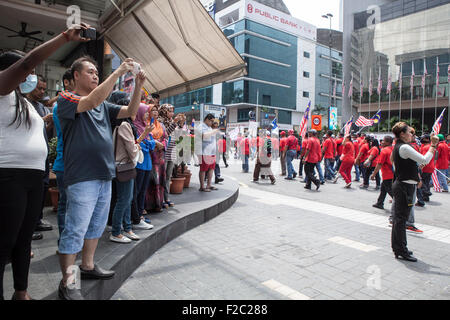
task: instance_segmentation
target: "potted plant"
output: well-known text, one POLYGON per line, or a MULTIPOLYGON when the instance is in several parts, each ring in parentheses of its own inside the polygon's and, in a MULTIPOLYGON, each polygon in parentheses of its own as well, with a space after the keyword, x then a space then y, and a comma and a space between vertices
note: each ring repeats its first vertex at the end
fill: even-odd
MULTIPOLYGON (((48 159, 50 165, 50 169, 52 167, 55 160, 56 160, 57 154, 57 150, 56 152, 57 146, 57 137, 53 137, 49 142, 48 145, 49 146, 48 159)), ((58 207, 58 203, 59 193, 58 189, 55 187, 51 187, 48 189, 50 196, 53 209, 53 212, 56 212, 58 207)))
POLYGON ((178 178, 173 178, 171 179, 170 188, 170 193, 173 194, 181 194, 183 191, 185 179, 185 177, 176 177, 178 178))

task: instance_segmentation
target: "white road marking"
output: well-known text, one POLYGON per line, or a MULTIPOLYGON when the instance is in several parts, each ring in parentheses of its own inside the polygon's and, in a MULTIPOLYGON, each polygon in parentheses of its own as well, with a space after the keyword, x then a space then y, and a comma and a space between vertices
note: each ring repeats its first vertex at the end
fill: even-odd
POLYGON ((287 297, 293 300, 310 300, 310 297, 307 296, 295 290, 276 281, 272 279, 261 283, 265 286, 281 294, 282 295, 287 297))
MULTIPOLYGON (((271 205, 283 205, 327 215, 351 221, 385 229, 391 230, 386 217, 358 210, 341 207, 323 203, 318 201, 312 201, 274 193, 246 187, 239 192, 241 194, 255 198, 261 203, 271 205)), ((427 239, 450 244, 450 230, 442 228, 427 225, 417 224, 418 228, 423 230, 425 232, 419 236, 426 239, 427 239)))
POLYGON ((355 241, 341 237, 334 237, 327 240, 331 242, 332 242, 348 247, 359 250, 365 252, 369 252, 379 250, 380 248, 355 241))

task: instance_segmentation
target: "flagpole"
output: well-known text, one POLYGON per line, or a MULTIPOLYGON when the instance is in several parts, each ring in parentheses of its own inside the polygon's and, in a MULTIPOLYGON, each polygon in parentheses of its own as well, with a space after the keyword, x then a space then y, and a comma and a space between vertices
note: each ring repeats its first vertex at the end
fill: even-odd
MULTIPOLYGON (((391 90, 389 90, 389 97, 388 112, 388 132, 390 132, 390 128, 391 112, 391 90)), ((400 122, 400 119, 399 120, 400 122)))
MULTIPOLYGON (((426 66, 426 60, 424 57, 424 61, 423 82, 423 97, 422 114, 422 136, 424 133, 424 112, 425 98, 426 80, 426 73, 427 75, 426 66)), ((435 113, 435 117, 436 119, 436 115, 435 113)))
MULTIPOLYGON (((382 86, 380 86, 381 76, 381 62, 380 60, 379 73, 379 81, 378 86, 379 88, 378 93, 379 97, 378 106, 378 110, 381 110, 381 96, 382 86)), ((380 121, 378 121, 378 134, 380 131, 380 121)))
POLYGON ((437 57, 436 72, 436 88, 435 105, 435 114, 437 114, 437 103, 439 87, 439 62, 437 57))
POLYGON ((400 66, 400 76, 399 83, 400 89, 400 93, 399 110, 399 121, 401 121, 401 116, 402 100, 402 79, 403 81, 402 76, 402 63, 400 66))
MULTIPOLYGON (((369 86, 369 113, 368 118, 370 118, 371 104, 371 92, 372 94, 370 87, 371 85, 370 84, 372 81, 372 69, 370 69, 370 73, 369 86)), ((373 91, 373 87, 372 85, 372 89, 373 91)))
POLYGON ((414 61, 412 61, 412 67, 411 82, 410 86, 411 92, 411 96, 410 113, 410 126, 412 126, 412 109, 413 99, 414 83, 414 79, 415 75, 414 70, 414 61))

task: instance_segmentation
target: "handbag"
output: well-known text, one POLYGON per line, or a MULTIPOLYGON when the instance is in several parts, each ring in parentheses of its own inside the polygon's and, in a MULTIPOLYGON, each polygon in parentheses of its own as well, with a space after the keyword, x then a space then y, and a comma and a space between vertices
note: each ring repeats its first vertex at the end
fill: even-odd
MULTIPOLYGON (((120 163, 127 158, 123 158, 116 166, 116 180, 120 182, 127 182, 131 180, 136 178, 137 174, 137 172, 133 163, 128 163, 124 164, 120 163)), ((115 149, 114 156, 116 159, 117 143, 117 136, 118 128, 116 128, 115 131, 115 149)))

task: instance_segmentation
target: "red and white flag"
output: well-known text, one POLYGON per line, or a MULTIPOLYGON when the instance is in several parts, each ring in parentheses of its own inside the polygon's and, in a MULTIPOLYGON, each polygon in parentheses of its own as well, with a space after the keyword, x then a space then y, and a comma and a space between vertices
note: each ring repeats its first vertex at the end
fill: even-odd
POLYGON ((389 71, 388 81, 387 88, 387 93, 389 94, 391 92, 392 88, 392 77, 390 73, 390 69, 389 71))
POLYGON ((432 175, 432 180, 434 188, 436 192, 442 192, 441 188, 437 175, 437 170, 435 169, 432 175))
POLYGON ((374 120, 365 118, 366 117, 360 116, 356 122, 355 124, 359 127, 363 127, 372 126, 374 124, 374 120))
POLYGON ((441 114, 438 118, 433 126, 432 131, 436 135, 440 133, 440 131, 444 117, 444 113, 446 109, 445 107, 441 114))
MULTIPOLYGON (((362 76, 362 72, 360 70, 360 97, 362 97, 363 96, 364 84, 362 76)), ((450 69, 450 64, 449 67, 450 69)))
POLYGON ((336 79, 335 79, 333 91, 333 97, 336 97, 337 81, 336 79))
POLYGON ((353 72, 352 75, 349 87, 348 96, 350 98, 352 98, 353 94, 353 72))
POLYGON ((306 110, 305 111, 303 118, 300 125, 300 136, 304 139, 306 135, 308 124, 309 117, 311 104, 311 101, 310 101, 306 110))
POLYGON ((427 74, 426 61, 424 58, 424 72, 422 76, 422 89, 425 89, 426 77, 428 73, 427 74))
POLYGON ((381 68, 380 66, 378 80, 377 94, 380 95, 381 95, 382 87, 381 69, 381 68))

